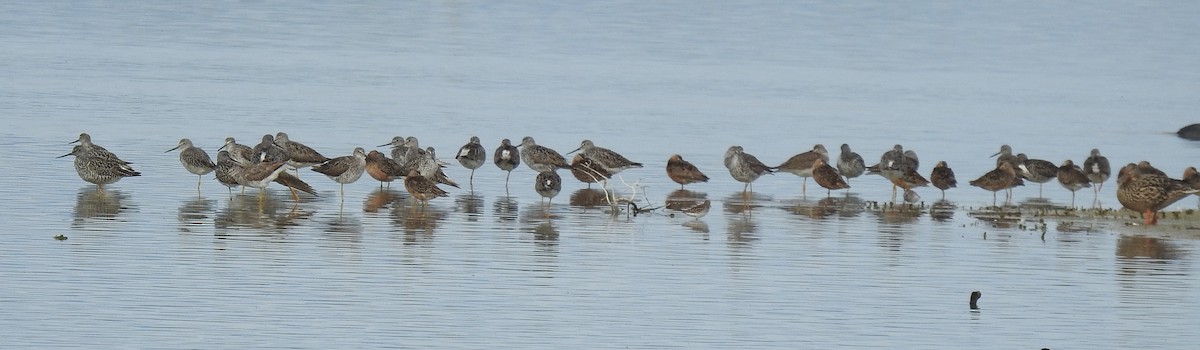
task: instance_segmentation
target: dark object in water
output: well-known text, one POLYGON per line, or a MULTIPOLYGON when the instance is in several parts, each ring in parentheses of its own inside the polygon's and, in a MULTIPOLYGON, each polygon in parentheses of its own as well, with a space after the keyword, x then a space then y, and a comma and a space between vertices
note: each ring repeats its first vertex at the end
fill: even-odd
POLYGON ((1191 124, 1180 129, 1177 133, 1178 136, 1187 140, 1200 141, 1200 124, 1191 124))
POLYGON ((970 309, 975 310, 980 309, 977 305, 977 300, 981 298, 981 292, 979 291, 974 291, 971 293, 970 300, 970 309))

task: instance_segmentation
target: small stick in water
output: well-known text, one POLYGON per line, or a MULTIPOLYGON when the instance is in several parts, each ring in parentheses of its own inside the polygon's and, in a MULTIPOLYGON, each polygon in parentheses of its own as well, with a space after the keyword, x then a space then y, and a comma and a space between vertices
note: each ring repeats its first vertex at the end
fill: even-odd
POLYGON ((970 309, 975 310, 979 309, 978 305, 977 304, 978 299, 980 299, 982 295, 980 291, 974 291, 971 293, 970 300, 970 309))

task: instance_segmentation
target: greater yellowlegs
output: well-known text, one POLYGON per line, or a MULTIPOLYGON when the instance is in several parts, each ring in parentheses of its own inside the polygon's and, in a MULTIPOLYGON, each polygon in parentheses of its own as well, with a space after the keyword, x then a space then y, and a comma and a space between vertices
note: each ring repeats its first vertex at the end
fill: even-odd
POLYGON ((233 160, 229 152, 221 149, 218 153, 215 171, 215 176, 219 183, 220 183, 228 188, 231 199, 232 197, 232 188, 242 185, 237 180, 239 176, 235 173, 241 171, 241 167, 233 160))
POLYGON ((683 159, 680 154, 675 154, 670 157, 666 166, 666 171, 669 178, 673 181, 681 185, 681 189, 688 184, 702 182, 706 182, 710 179, 694 165, 683 159))
POLYGON ((743 194, 746 194, 750 187, 751 183, 758 179, 761 175, 775 172, 771 167, 767 166, 751 154, 745 153, 743 147, 734 145, 730 147, 725 154, 725 164, 728 169, 731 176, 737 181, 745 183, 743 194))
POLYGON ((57 157, 75 156, 74 166, 81 179, 97 185, 100 193, 104 193, 104 185, 114 183, 125 177, 141 176, 141 174, 133 169, 127 162, 122 161, 110 152, 99 152, 95 149, 89 150, 83 145, 74 145, 71 153, 57 157))
POLYGON ((1042 198, 1042 190, 1043 184, 1057 177, 1058 167, 1051 162, 1039 159, 1030 159, 1023 153, 1017 154, 1017 160, 1019 164, 1018 171, 1021 177, 1039 184, 1039 198, 1042 198))
POLYGON ((1024 184, 1017 175, 1011 164, 1007 162, 1001 162, 999 166, 995 169, 986 173, 978 179, 969 182, 970 185, 982 188, 993 192, 993 204, 995 207, 996 201, 996 192, 1008 189, 1015 186, 1020 186, 1024 184))
POLYGON ((517 147, 512 145, 510 139, 503 139, 497 148, 494 153, 494 163, 497 167, 506 172, 506 176, 505 187, 507 192, 509 177, 511 175, 511 171, 520 165, 521 159, 520 151, 517 147))
POLYGON ((586 157, 599 165, 612 174, 616 174, 624 170, 632 168, 642 168, 643 164, 636 162, 630 160, 618 153, 609 149, 595 146, 591 140, 583 140, 580 147, 568 153, 569 154, 579 151, 586 157))
POLYGON ((283 149, 288 158, 287 163, 290 166, 297 169, 324 163, 331 160, 310 147, 298 142, 290 140, 289 135, 283 132, 278 132, 275 137, 274 142, 276 145, 283 149))
POLYGON ((996 162, 997 168, 1002 163, 1009 163, 1015 172, 1021 164, 1021 163, 1018 159, 1013 153, 1011 146, 1005 144, 1001 146, 1000 151, 992 155, 991 157, 997 157, 996 162))
POLYGON ((232 154, 237 154, 238 157, 249 160, 254 159, 254 153, 253 148, 237 143, 233 137, 226 137, 225 142, 222 147, 218 149, 218 153, 222 150, 228 151, 232 154))
MULTIPOLYGON (((405 138, 400 136, 394 136, 390 142, 381 145, 375 146, 377 147, 392 146, 391 156, 397 163, 401 163, 405 162, 403 158, 408 149, 405 146, 405 138)), ((406 174, 400 174, 401 177, 406 174)))
POLYGON ((271 162, 254 162, 250 160, 243 159, 231 154, 241 169, 232 173, 241 185, 260 189, 260 204, 265 195, 265 189, 272 181, 287 186, 295 200, 300 200, 296 190, 298 190, 317 196, 316 191, 308 184, 293 175, 286 173, 286 161, 282 160, 271 162))
POLYGON ((816 183, 820 186, 827 189, 827 197, 832 195, 830 191, 851 188, 841 176, 835 168, 827 164, 825 159, 817 158, 812 165, 811 175, 816 183))
POLYGON ((1083 162, 1083 172, 1095 186, 1093 187, 1096 194, 1102 189, 1104 182, 1110 177, 1111 171, 1109 160, 1101 154, 1098 149, 1092 149, 1089 157, 1083 162))
POLYGON ((535 191, 542 197, 549 200, 548 206, 552 200, 561 190, 561 178, 556 171, 552 170, 550 171, 542 172, 537 175, 535 179, 535 191))
POLYGON ((80 144, 85 152, 95 155, 97 157, 108 159, 118 162, 121 164, 131 164, 133 163, 122 160, 114 154, 103 147, 92 143, 90 135, 86 133, 81 133, 78 139, 69 143, 69 144, 80 143, 80 144))
POLYGON ((472 136, 467 144, 461 147, 455 157, 462 166, 471 170, 471 173, 469 179, 469 183, 473 188, 473 173, 486 162, 486 151, 482 145, 480 139, 476 136, 472 136))
POLYGON ((1077 190, 1087 187, 1091 187, 1090 181, 1079 166, 1075 165, 1070 159, 1064 161, 1058 169, 1056 176, 1060 184, 1071 192, 1072 196, 1072 207, 1074 206, 1075 200, 1075 194, 1077 190))
POLYGON ((942 199, 944 199, 944 191, 957 186, 957 182, 953 170, 949 167, 945 161, 939 161, 931 172, 930 180, 933 186, 941 190, 942 195, 942 199))
POLYGON ((1126 208, 1143 214, 1145 225, 1155 225, 1157 221, 1157 212, 1189 195, 1200 191, 1192 188, 1180 180, 1171 179, 1165 176, 1150 172, 1142 172, 1137 165, 1130 164, 1122 168, 1118 181, 1117 200, 1126 208))
POLYGON ((400 165, 380 152, 373 150, 367 154, 365 161, 365 171, 373 178, 381 182, 380 186, 382 189, 384 182, 388 183, 389 188, 391 182, 397 178, 405 175, 408 171, 402 171, 400 165))
POLYGON ((433 180, 438 183, 448 185, 456 188, 460 188, 458 184, 450 178, 448 176, 443 170, 445 163, 440 161, 436 157, 435 149, 432 147, 427 147, 424 153, 425 160, 419 165, 418 169, 422 175, 433 180))
POLYGON ((448 193, 438 188, 436 183, 432 180, 421 175, 418 171, 414 169, 409 172, 405 177, 404 183, 406 189, 412 197, 420 202, 423 208, 432 199, 439 197, 447 197, 448 193))
POLYGON ((828 152, 822 144, 815 144, 812 150, 802 153, 793 156, 774 169, 778 171, 791 173, 803 178, 802 193, 806 196, 806 189, 807 179, 812 176, 814 164, 818 160, 822 160, 822 162, 828 164, 828 152))
POLYGON ((252 148, 253 156, 250 160, 257 163, 260 162, 270 163, 279 162, 283 162, 286 164, 288 157, 286 150, 278 146, 274 141, 274 136, 267 134, 263 136, 261 143, 252 148))
POLYGON ((865 171, 866 166, 862 157, 858 154, 852 151, 848 144, 841 144, 840 153, 838 161, 836 165, 839 172, 843 177, 844 176, 848 184, 849 179, 861 176, 865 171))
POLYGON ((596 162, 587 157, 581 153, 574 156, 571 165, 571 174, 578 180, 587 184, 589 189, 592 183, 597 183, 611 178, 612 174, 596 162))
POLYGON ((200 190, 202 176, 215 170, 216 166, 206 152, 198 147, 194 147, 191 140, 185 138, 180 140, 176 147, 166 151, 165 154, 180 148, 179 160, 188 172, 198 175, 197 190, 200 190))
POLYGON ((562 155, 556 151, 550 148, 536 144, 535 140, 530 136, 525 136, 520 146, 520 155, 524 163, 531 169, 539 173, 561 169, 571 168, 562 155))
POLYGON ((312 170, 323 174, 341 185, 341 195, 344 201, 344 185, 358 180, 366 169, 366 154, 364 148, 358 147, 353 150, 352 155, 348 156, 342 156, 331 159, 321 164, 312 166, 312 170))

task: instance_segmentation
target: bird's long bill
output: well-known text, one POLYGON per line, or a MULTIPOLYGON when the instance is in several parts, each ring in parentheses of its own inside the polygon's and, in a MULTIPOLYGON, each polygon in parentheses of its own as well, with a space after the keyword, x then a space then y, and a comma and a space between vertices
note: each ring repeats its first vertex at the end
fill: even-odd
POLYGON ((565 154, 565 155, 569 155, 581 150, 582 148, 582 146, 578 148, 565 154))
POLYGON ((180 148, 182 146, 177 146, 175 147, 164 152, 164 153, 168 153, 176 150, 180 148))
POLYGON ((223 150, 227 148, 229 145, 229 143, 227 143, 218 148, 217 151, 218 153, 223 150))
POLYGON ((70 153, 56 157, 54 158, 58 159, 56 158, 61 158, 72 155, 75 152, 71 152, 73 153, 70 153))
POLYGON ((390 143, 387 143, 380 145, 374 147, 382 147, 392 145, 392 143, 388 142, 390 143))
POLYGON ((989 157, 995 157, 1001 154, 1003 152, 998 152, 994 154, 989 157))
POLYGON ((68 143, 68 145, 77 143, 81 141, 81 138, 80 138, 76 140, 68 143))

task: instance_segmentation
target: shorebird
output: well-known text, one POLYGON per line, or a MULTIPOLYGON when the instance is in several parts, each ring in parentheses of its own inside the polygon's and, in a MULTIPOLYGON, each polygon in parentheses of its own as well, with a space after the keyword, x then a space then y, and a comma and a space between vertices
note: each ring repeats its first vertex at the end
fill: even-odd
POLYGON ((520 146, 520 155, 524 163, 531 169, 539 173, 553 170, 570 168, 564 157, 556 151, 547 147, 537 145, 534 139, 529 136, 525 136, 520 146))
POLYGON ((447 192, 438 188, 436 183, 432 180, 421 175, 418 171, 414 169, 409 172, 405 177, 404 183, 406 189, 413 198, 421 202, 422 207, 426 206, 431 199, 448 196, 447 192))
MULTIPOLYGON (((375 146, 377 147, 392 146, 391 157, 398 163, 405 163, 403 158, 407 150, 405 143, 406 141, 404 137, 398 136, 394 136, 390 142, 381 145, 375 146)), ((400 175, 401 177, 406 175, 406 173, 400 175)))
POLYGON ((1042 198, 1042 190, 1043 184, 1052 180, 1056 177, 1059 167, 1048 161, 1037 159, 1030 159, 1023 153, 1017 154, 1017 160, 1020 165, 1017 168, 1019 175, 1023 178, 1039 184, 1039 198, 1042 198))
POLYGON ((122 160, 114 154, 103 147, 92 143, 90 135, 86 133, 81 133, 78 139, 67 144, 80 143, 80 146, 83 146, 85 152, 102 158, 111 159, 123 164, 131 164, 133 163, 122 160))
POLYGON ((1064 161, 1058 169, 1056 176, 1060 184, 1071 192, 1072 196, 1072 206, 1074 206, 1075 200, 1075 192, 1081 188, 1092 187, 1090 181, 1079 166, 1076 166, 1070 159, 1064 161))
POLYGON ((104 185, 114 183, 125 177, 133 177, 142 175, 131 167, 130 163, 122 161, 110 152, 94 148, 89 151, 84 144, 73 146, 71 153, 57 157, 75 156, 74 166, 81 179, 97 185, 100 193, 104 193, 104 185))
POLYGON ((1119 171, 1118 180, 1117 200, 1126 208, 1143 214, 1145 225, 1155 225, 1157 221, 1157 212, 1185 197, 1200 191, 1189 186, 1182 181, 1173 179, 1151 172, 1144 172, 1138 165, 1128 164, 1119 171))
POLYGON ((1011 164, 1007 162, 1001 162, 997 168, 985 174, 976 180, 970 181, 970 185, 982 188, 993 192, 993 204, 995 207, 996 199, 996 191, 1005 190, 1015 186, 1022 186, 1023 183, 1017 175, 1011 164))
POLYGON ((561 178, 556 171, 551 170, 551 171, 540 172, 535 179, 535 191, 542 197, 548 199, 548 207, 552 200, 561 190, 561 178))
POLYGON ((323 163, 312 166, 312 170, 323 174, 341 185, 341 195, 344 201, 344 185, 358 180, 366 169, 366 154, 364 148, 358 147, 353 150, 352 155, 348 156, 342 156, 330 159, 323 163))
POLYGON ((331 159, 324 156, 315 150, 301 143, 290 140, 288 134, 279 131, 274 138, 274 143, 278 146, 283 149, 288 158, 287 163, 290 166, 297 169, 324 163, 331 159))
POLYGON ((219 183, 220 183, 228 188, 231 199, 232 197, 232 188, 235 187, 242 186, 237 179, 241 176, 234 172, 241 172, 241 168, 232 158, 229 151, 221 150, 218 153, 216 165, 214 174, 219 183))
POLYGON ((197 189, 199 192, 203 175, 207 174, 215 170, 216 165, 205 151, 197 147, 194 147, 191 140, 185 138, 180 140, 176 147, 163 153, 168 153, 181 148, 179 156, 179 160, 187 171, 198 176, 197 189))
POLYGON ((231 153, 236 153, 240 157, 244 159, 254 159, 254 153, 253 148, 237 143, 233 137, 226 137, 225 142, 222 147, 218 149, 218 152, 225 150, 231 153))
POLYGON ((473 175, 476 169, 482 166, 486 160, 486 151, 482 145, 480 139, 476 136, 472 136, 467 144, 461 147, 455 157, 462 166, 471 170, 471 174, 469 179, 469 183, 473 188, 473 175))
POLYGON ((495 150, 493 160, 495 165, 502 170, 506 172, 505 188, 507 193, 509 178, 511 171, 520 165, 521 159, 520 151, 517 147, 512 145, 510 139, 503 139, 500 146, 495 150))
POLYGON ((445 164, 436 158, 435 148, 431 147, 427 147, 426 150, 421 154, 426 158, 418 165, 417 169, 422 175, 438 183, 448 185, 456 188, 460 188, 456 182, 449 178, 447 174, 443 170, 445 164))
POLYGON ((595 146, 591 140, 583 140, 580 147, 572 151, 567 153, 568 155, 578 151, 586 157, 602 167, 610 173, 614 175, 624 170, 632 168, 642 168, 643 164, 631 161, 625 157, 609 149, 595 146))
POLYGON ((1021 164, 1017 157, 1013 155, 1012 148, 1006 144, 1001 146, 1000 151, 992 155, 991 157, 996 157, 996 164, 998 168, 1001 163, 1008 163, 1012 166, 1015 171, 1021 164))
POLYGON ((264 162, 268 163, 281 162, 285 162, 289 159, 286 150, 276 144, 273 136, 269 134, 265 134, 259 144, 253 147, 253 158, 249 159, 253 162, 264 162))
POLYGON ((582 154, 577 154, 573 157, 570 170, 573 176, 578 180, 584 183, 588 183, 588 189, 592 183, 597 183, 611 178, 612 174, 596 162, 582 154))
POLYGON ((685 185, 700 182, 706 182, 710 179, 694 165, 682 158, 678 153, 670 157, 666 166, 666 171, 669 178, 673 181, 681 185, 681 190, 685 185))
POLYGON ((390 188, 390 183, 398 177, 402 177, 408 173, 395 161, 389 158, 380 152, 373 150, 367 154, 365 161, 365 171, 373 178, 381 182, 380 187, 382 188, 385 181, 390 188))
POLYGON ((815 162, 820 159, 823 163, 828 163, 828 152, 822 144, 815 144, 812 150, 793 156, 783 163, 774 169, 778 171, 791 173, 801 177, 804 179, 802 186, 802 193, 806 195, 806 187, 807 179, 812 176, 815 162))
POLYGON ((862 157, 858 154, 852 151, 848 144, 842 144, 840 150, 839 158, 836 165, 837 169, 841 175, 845 177, 848 184, 849 179, 861 176, 865 171, 866 166, 862 157))
POLYGON ((846 189, 850 187, 846 181, 841 176, 836 169, 826 163, 824 159, 819 158, 814 161, 811 175, 816 183, 822 187, 827 189, 827 197, 831 195, 831 190, 840 189, 846 189))
POLYGON ((1102 188, 1105 181, 1110 177, 1111 171, 1109 160, 1101 154, 1099 150, 1095 148, 1091 150, 1090 155, 1083 163, 1083 171, 1087 178, 1095 185, 1093 188, 1096 196, 1102 188))
POLYGON ((749 190, 751 183, 758 179, 761 175, 775 173, 772 168, 764 164, 754 156, 745 152, 742 146, 735 146, 730 147, 725 154, 725 158, 724 162, 731 176, 736 180, 745 184, 743 191, 743 196, 749 190))
POLYGON ((932 182, 933 186, 941 190, 943 200, 945 190, 957 187, 957 182, 953 170, 949 167, 945 161, 939 161, 933 170, 930 176, 930 181, 932 182))
POLYGON ((233 159, 238 162, 241 167, 241 171, 232 173, 241 176, 238 180, 242 185, 260 189, 260 196, 259 194, 260 205, 265 196, 265 189, 270 183, 275 182, 288 187, 291 192, 294 200, 300 200, 295 190, 299 190, 317 196, 315 190, 309 185, 298 178, 285 172, 286 168, 286 161, 282 160, 271 162, 253 162, 233 156, 233 159))

